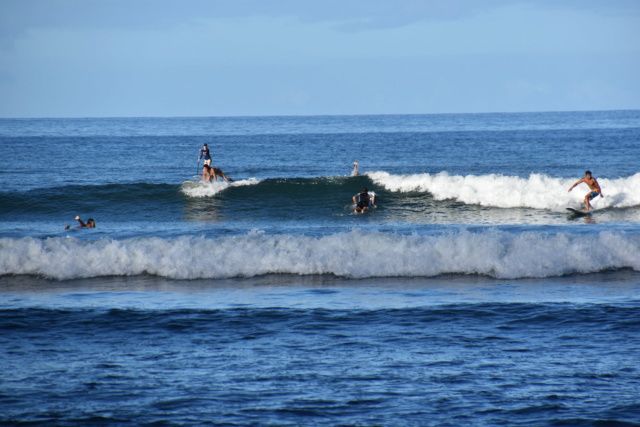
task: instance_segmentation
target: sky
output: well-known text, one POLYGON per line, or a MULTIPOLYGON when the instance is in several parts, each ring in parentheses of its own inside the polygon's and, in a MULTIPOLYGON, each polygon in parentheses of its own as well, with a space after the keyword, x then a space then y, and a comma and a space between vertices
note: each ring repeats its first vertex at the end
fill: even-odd
POLYGON ((640 0, 0 0, 0 118, 79 117, 181 117, 464 113, 640 109, 640 0))

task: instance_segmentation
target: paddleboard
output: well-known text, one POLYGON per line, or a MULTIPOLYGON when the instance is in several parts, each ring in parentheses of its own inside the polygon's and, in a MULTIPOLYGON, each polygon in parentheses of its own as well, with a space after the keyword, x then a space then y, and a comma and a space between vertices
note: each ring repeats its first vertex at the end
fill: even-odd
POLYGON ((200 184, 205 184, 201 181, 184 181, 183 183, 183 187, 188 188, 192 188, 202 185, 200 184))
POLYGON ((205 182, 201 181, 184 181, 182 184, 182 188, 186 189, 203 188, 203 189, 210 188, 208 189, 214 188, 218 191, 223 190, 235 184, 232 182, 227 182, 221 179, 216 182, 216 181, 205 182))

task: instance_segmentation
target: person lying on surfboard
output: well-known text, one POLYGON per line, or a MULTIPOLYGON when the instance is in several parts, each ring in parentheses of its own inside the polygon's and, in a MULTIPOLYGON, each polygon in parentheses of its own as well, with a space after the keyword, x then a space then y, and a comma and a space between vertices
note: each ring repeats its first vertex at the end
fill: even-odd
MULTIPOLYGON (((80 225, 79 225, 74 228, 95 228, 96 226, 95 221, 91 218, 88 219, 86 224, 81 219, 79 215, 74 218, 78 221, 80 225)), ((65 230, 72 228, 70 227, 72 226, 69 225, 65 226, 65 230)))
POLYGON ((586 183, 591 190, 584 198, 585 208, 583 211, 588 212, 592 207, 590 204, 590 200, 599 195, 603 197, 602 191, 600 186, 596 179, 592 175, 591 171, 585 171, 585 177, 581 179, 572 185, 568 191, 571 192, 572 189, 581 183, 586 183))
POLYGON ((373 208, 375 201, 375 192, 369 192, 365 186, 360 193, 352 197, 353 201, 356 205, 356 210, 355 208, 354 213, 364 213, 368 209, 373 208))
POLYGON ((227 181, 234 182, 234 180, 228 177, 222 172, 220 168, 212 167, 206 164, 205 164, 203 168, 202 181, 205 182, 209 182, 212 180, 217 182, 217 177, 219 176, 227 181))

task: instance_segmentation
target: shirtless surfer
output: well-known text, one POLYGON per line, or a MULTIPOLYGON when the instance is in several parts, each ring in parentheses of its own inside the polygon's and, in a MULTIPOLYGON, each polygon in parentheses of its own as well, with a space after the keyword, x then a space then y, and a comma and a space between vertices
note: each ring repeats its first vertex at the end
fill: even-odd
POLYGON ((212 180, 217 182, 217 177, 219 176, 225 180, 230 182, 234 182, 234 180, 228 177, 222 172, 220 168, 212 167, 206 164, 205 164, 203 168, 202 181, 205 182, 209 182, 212 180))
POLYGON ((588 212, 592 206, 590 204, 590 200, 598 196, 603 197, 602 191, 596 179, 592 177, 591 171, 585 171, 585 177, 581 179, 571 186, 569 190, 570 193, 572 189, 581 183, 586 183, 589 187, 591 191, 584 197, 585 209, 582 211, 588 212))

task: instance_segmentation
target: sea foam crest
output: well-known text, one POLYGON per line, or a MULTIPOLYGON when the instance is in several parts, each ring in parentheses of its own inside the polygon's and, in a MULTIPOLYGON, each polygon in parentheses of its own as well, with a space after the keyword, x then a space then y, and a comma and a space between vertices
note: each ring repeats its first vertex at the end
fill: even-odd
POLYGON ((217 181, 207 182, 196 182, 188 181, 183 183, 180 190, 189 197, 211 197, 231 187, 235 187, 260 184, 260 180, 253 178, 249 178, 249 179, 231 182, 228 182, 221 179, 217 181))
MULTIPOLYGON (((519 207, 562 211, 568 206, 579 206, 590 189, 583 183, 568 193, 568 189, 579 179, 555 178, 540 174, 532 174, 527 178, 492 174, 479 176, 471 175, 463 176, 451 175, 446 172, 436 174, 392 175, 386 172, 371 172, 366 174, 377 184, 392 192, 428 192, 437 200, 453 199, 469 204, 503 208, 515 208, 519 207)), ((599 209, 611 207, 622 208, 640 206, 640 172, 630 177, 615 179, 598 178, 604 197, 593 200, 593 206, 599 209)))
POLYGON ((37 275, 58 280, 117 275, 151 274, 176 279, 222 278, 247 277, 278 273, 306 275, 329 274, 351 278, 386 277, 427 277, 450 273, 487 275, 498 278, 548 277, 579 273, 589 273, 612 269, 631 268, 640 272, 640 235, 618 231, 605 231, 592 235, 551 234, 531 232, 516 234, 492 229, 475 233, 463 229, 441 235, 409 235, 359 230, 320 237, 297 235, 271 235, 255 232, 240 236, 211 238, 185 236, 171 239, 149 237, 126 240, 108 239, 89 241, 72 238, 0 238, 0 275, 17 274, 37 275))

